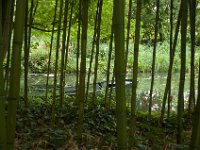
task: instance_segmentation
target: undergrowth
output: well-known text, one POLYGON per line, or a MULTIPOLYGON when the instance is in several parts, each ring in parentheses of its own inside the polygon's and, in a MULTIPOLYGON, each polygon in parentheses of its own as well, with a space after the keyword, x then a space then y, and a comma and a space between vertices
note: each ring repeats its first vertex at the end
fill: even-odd
MULTIPOLYGON (((15 149, 18 150, 55 150, 53 149, 62 150, 96 149, 105 150, 113 150, 117 149, 116 138, 116 119, 114 107, 109 109, 106 109, 100 100, 96 103, 89 103, 88 106, 85 106, 84 131, 82 136, 83 140, 81 144, 78 144, 78 140, 76 136, 76 128, 78 117, 78 112, 77 106, 74 105, 74 99, 67 100, 62 108, 60 106, 56 106, 56 122, 55 126, 51 127, 51 105, 48 103, 41 103, 43 100, 43 98, 37 98, 38 101, 33 101, 30 103, 28 108, 26 108, 21 104, 18 109, 17 114, 17 123, 16 138, 15 149)), ((159 115, 155 114, 150 117, 145 113, 137 113, 136 118, 136 122, 135 143, 134 147, 128 149, 167 149, 169 150, 177 148, 183 149, 188 147, 190 138, 191 130, 191 120, 185 114, 183 118, 184 130, 182 134, 184 140, 184 144, 180 145, 176 145, 176 115, 172 115, 169 119, 165 118, 165 119, 162 125, 159 124, 159 115)), ((128 118, 130 118, 130 112, 127 112, 128 125, 130 121, 128 118)))

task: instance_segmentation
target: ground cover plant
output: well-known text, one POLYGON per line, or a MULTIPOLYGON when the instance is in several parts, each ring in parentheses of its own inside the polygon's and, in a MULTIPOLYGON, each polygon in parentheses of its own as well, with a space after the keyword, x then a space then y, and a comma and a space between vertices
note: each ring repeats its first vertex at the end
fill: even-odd
MULTIPOLYGON (((78 140, 75 131, 78 119, 77 108, 74 103, 75 99, 71 98, 66 100, 64 105, 62 108, 58 106, 56 108, 56 122, 55 126, 51 127, 51 104, 45 103, 44 97, 37 97, 32 103, 31 101, 29 108, 25 108, 22 104, 18 109, 17 118, 18 122, 17 123, 15 148, 16 150, 37 149, 48 149, 50 150, 57 149, 61 150, 68 149, 74 150, 77 149, 116 149, 117 144, 116 141, 116 118, 114 106, 116 104, 112 104, 112 108, 108 109, 107 110, 102 102, 104 100, 99 99, 97 103, 89 102, 88 106, 84 108, 85 112, 84 122, 83 141, 80 146, 78 143, 78 140)), ((136 115, 136 122, 135 145, 132 149, 169 149, 169 150, 178 148, 179 149, 187 149, 189 146, 189 141, 190 141, 192 121, 188 114, 184 114, 183 119, 184 130, 182 134, 183 134, 184 140, 183 144, 176 144, 176 114, 174 114, 168 118, 166 118, 160 127, 159 120, 159 116, 156 111, 150 118, 147 113, 138 112, 136 115)), ((127 117, 130 118, 130 113, 131 112, 127 111, 127 117)))

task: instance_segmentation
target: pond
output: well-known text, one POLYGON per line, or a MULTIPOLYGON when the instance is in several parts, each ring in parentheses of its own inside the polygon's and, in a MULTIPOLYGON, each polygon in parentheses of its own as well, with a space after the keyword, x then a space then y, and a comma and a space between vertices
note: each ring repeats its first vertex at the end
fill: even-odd
MULTIPOLYGON (((149 73, 139 73, 138 76, 137 100, 137 109, 140 111, 148 111, 148 105, 149 95, 151 80, 151 74, 149 73)), ((155 111, 160 111, 161 105, 162 100, 166 82, 167 76, 166 72, 161 74, 159 73, 155 75, 154 89, 153 96, 153 105, 152 110, 155 111)), ((29 96, 34 96, 38 95, 45 94, 45 90, 46 78, 46 74, 30 74, 29 77, 29 96), (37 85, 43 85, 43 90, 35 90, 37 85)), ((171 91, 172 99, 172 103, 171 110, 176 111, 177 104, 177 100, 179 85, 179 73, 175 73, 172 77, 172 84, 171 91)), ((76 82, 76 76, 73 74, 70 74, 66 75, 66 85, 69 87, 74 87, 76 82)), ((189 96, 189 83, 190 78, 188 73, 186 76, 185 85, 185 91, 184 93, 185 99, 186 104, 189 96)), ((131 87, 132 87, 129 83, 126 87, 126 96, 128 104, 130 104, 131 94, 131 87)), ((97 82, 101 82, 105 83, 106 79, 106 77, 104 74, 100 74, 98 78, 97 82)), ((51 74, 49 78, 49 84, 52 85, 53 83, 53 75, 51 74)), ((132 78, 132 74, 127 74, 127 78, 130 79, 132 78)), ((93 81, 93 76, 91 76, 90 83, 94 82, 93 81)), ((23 86, 23 78, 22 76, 21 82, 22 88, 23 86)), ((21 94, 23 94, 23 89, 21 89, 21 94)), ((196 84, 198 84, 197 83, 197 79, 196 80, 196 84)), ((196 85, 196 90, 198 86, 196 85)), ((91 88, 92 90, 92 85, 91 88)))
MULTIPOLYGON (((144 111, 148 111, 148 103, 150 90, 151 78, 151 74, 149 73, 141 73, 138 75, 138 79, 137 98, 138 96, 137 105, 137 109, 140 110, 144 111)), ((166 84, 167 76, 166 72, 161 74, 159 73, 155 75, 154 88, 152 104, 152 110, 155 111, 160 111, 162 103, 163 96, 166 84)), ((177 107, 177 100, 179 88, 179 78, 180 74, 178 73, 174 73, 172 76, 171 88, 172 104, 171 109, 172 111, 176 111, 177 107)), ((190 83, 190 78, 189 74, 186 74, 185 83, 184 94, 185 108, 187 108, 189 95, 190 83)), ((196 92, 197 90, 197 77, 195 80, 196 85, 195 86, 196 92)))

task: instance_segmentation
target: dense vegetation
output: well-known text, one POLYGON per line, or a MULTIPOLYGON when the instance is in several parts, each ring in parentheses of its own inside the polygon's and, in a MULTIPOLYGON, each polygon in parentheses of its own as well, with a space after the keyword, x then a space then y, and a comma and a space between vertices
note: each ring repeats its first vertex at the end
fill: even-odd
MULTIPOLYGON (((51 28, 53 12, 55 5, 56 4, 52 1, 45 2, 47 1, 40 0, 37 7, 37 11, 34 17, 33 27, 32 34, 32 38, 30 60, 30 67, 31 71, 39 73, 43 72, 47 72, 47 64, 49 52, 51 33, 51 28), (45 8, 48 6, 48 9, 45 8), (41 29, 43 30, 36 30, 41 29)), ((139 70, 142 72, 151 72, 151 62, 152 58, 153 44, 155 20, 155 9, 157 3, 149 1, 145 1, 143 5, 141 32, 141 44, 140 48, 141 50, 139 57, 139 70)), ((169 40, 170 33, 169 26, 170 3, 165 1, 161 1, 160 23, 162 23, 162 27, 160 28, 160 32, 159 41, 157 45, 157 51, 156 72, 167 72, 169 64, 169 51, 170 47, 169 40)), ((103 4, 101 32, 100 59, 100 69, 105 72, 106 71, 109 49, 110 28, 112 21, 112 9, 113 5, 111 0, 109 0, 103 4)), ((87 62, 89 62, 92 46, 93 28, 95 21, 95 13, 91 10, 96 10, 96 1, 91 1, 90 4, 89 18, 88 35, 87 62)), ((76 42, 78 16, 78 12, 74 12, 72 19, 71 35, 70 37, 69 58, 75 58, 77 53, 76 42)), ((136 3, 133 3, 133 9, 131 15, 131 23, 130 27, 132 31, 129 36, 130 43, 129 50, 128 68, 132 70, 133 60, 133 35, 135 20, 135 16, 136 12, 134 8, 136 7, 136 3)), ((177 51, 173 67, 175 72, 180 71, 180 43, 178 40, 177 51)), ((195 68, 198 69, 198 61, 200 38, 197 33, 196 38, 196 45, 195 68)), ((68 67, 66 70, 70 72, 76 72, 76 59, 68 60, 68 67)), ((190 38, 188 33, 187 38, 187 71, 191 70, 189 64, 190 58, 190 38)), ((175 26, 178 11, 174 11, 173 17, 174 19, 173 23, 175 26)), ((179 5, 179 2, 174 2, 174 9, 178 9, 179 5)), ((199 21, 197 17, 196 22, 197 27, 196 29, 198 34, 198 30, 199 21)), ((126 16, 128 13, 128 0, 126 3, 126 16)), ((52 54, 53 60, 55 59, 55 54, 52 54)), ((76 3, 74 7, 79 8, 76 3)), ((197 8, 197 13, 199 11, 197 8)))
MULTIPOLYGON (((63 108, 57 107, 56 110, 56 127, 52 128, 50 124, 51 120, 51 108, 50 104, 44 102, 44 97, 38 97, 35 101, 31 103, 28 110, 26 110, 23 104, 19 107, 17 115, 18 122, 17 123, 16 149, 67 149, 71 150, 78 149, 78 141, 76 137, 73 132, 76 127, 76 123, 78 118, 77 109, 73 104, 74 99, 68 99, 65 104, 63 108)), ((150 117, 146 114, 139 111, 136 115, 137 117, 136 122, 137 122, 136 126, 137 130, 135 134, 136 139, 134 149, 176 149, 174 148, 182 149, 188 149, 188 145, 190 140, 191 133, 190 132, 192 124, 191 125, 191 120, 188 116, 188 114, 184 114, 184 129, 183 133, 184 141, 182 144, 176 144, 175 138, 176 134, 176 115, 172 114, 170 118, 166 118, 162 124, 162 126, 159 125, 159 114, 155 113, 150 117)), ((117 146, 116 139, 116 125, 115 112, 114 107, 108 110, 104 107, 102 103, 102 99, 99 99, 99 102, 95 105, 95 109, 92 104, 85 108, 85 119, 83 137, 82 149, 113 149, 117 146)), ((127 112, 127 116, 129 117, 131 113, 127 112)))
POLYGON ((200 149, 199 141, 200 133, 200 114, 199 110, 200 104, 200 27, 199 12, 200 14, 199 0, 184 0, 178 1, 166 0, 57 0, 0 0, 0 124, 0 150, 52 149, 118 149, 122 150, 133 149, 187 149, 196 150, 200 149), (151 84, 148 92, 138 93, 138 73, 150 73, 151 84), (157 96, 154 87, 155 73, 164 73, 166 77, 166 83, 164 92, 157 96), (179 73, 179 84, 176 90, 177 97, 172 96, 172 78, 174 73, 179 73), (42 74, 46 77, 45 81, 31 83, 30 78, 42 74), (185 96, 186 73, 190 76, 188 97, 185 96), (65 78, 72 73, 76 80, 68 85, 65 78), (99 77, 104 74, 106 81, 99 81, 99 77), (127 86, 129 90, 127 97, 127 86))
MULTIPOLYGON (((48 48, 45 49, 41 48, 32 48, 30 55, 29 65, 30 67, 30 71, 33 73, 47 73, 48 67, 48 57, 49 55, 48 48)), ((157 51, 156 70, 157 73, 165 73, 168 71, 169 61, 169 42, 166 41, 158 43, 157 47, 157 51)), ((140 47, 141 50, 139 58, 139 72, 142 72, 146 73, 151 72, 151 68, 152 54, 153 47, 151 45, 147 44, 141 44, 140 47)), ((100 48, 99 69, 101 73, 106 73, 107 69, 107 63, 109 48, 107 44, 101 44, 100 48)), ((68 62, 66 71, 70 73, 75 73, 76 71, 76 60, 72 58, 76 58, 76 53, 75 48, 72 48, 71 51, 69 59, 69 64, 68 62)), ((127 72, 131 72, 133 64, 133 46, 131 43, 129 49, 130 54, 128 58, 127 67, 127 72)), ((173 68, 173 72, 177 73, 180 69, 180 60, 179 53, 177 53, 175 57, 173 68)), ((186 67, 187 73, 189 73, 190 67, 190 46, 188 42, 187 53, 187 62, 186 67)), ((195 64, 195 70, 198 71, 198 65, 199 51, 200 51, 198 46, 196 47, 195 64)), ((51 66, 51 71, 54 67, 53 62, 52 61, 51 66)), ((55 57, 54 52, 52 55, 52 60, 55 60, 54 55, 55 57)), ((181 45, 177 45, 177 50, 179 50, 181 45)), ((89 54, 87 60, 88 63, 90 59, 90 55, 89 54)), ((91 47, 87 48, 91 50, 91 47)), ((87 67, 89 68, 89 64, 87 67)), ((114 67, 114 65, 111 66, 114 67)))

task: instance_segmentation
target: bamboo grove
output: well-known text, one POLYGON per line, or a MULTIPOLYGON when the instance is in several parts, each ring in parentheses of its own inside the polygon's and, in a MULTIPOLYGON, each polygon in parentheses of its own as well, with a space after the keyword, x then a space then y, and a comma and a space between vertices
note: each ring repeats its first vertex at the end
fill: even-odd
MULTIPOLYGON (((155 73, 155 66, 157 62, 157 44, 162 38, 160 33, 162 26, 161 15, 163 10, 161 4, 164 0, 143 0, 71 0, 52 0, 47 3, 53 6, 50 25, 48 29, 37 23, 37 14, 40 8, 41 0, 0 0, 0 150, 13 150, 15 144, 16 116, 19 105, 23 105, 28 110, 30 105, 29 86, 29 77, 30 70, 29 62, 33 32, 37 30, 41 34, 49 33, 50 39, 48 47, 47 72, 44 96, 47 101, 51 96, 51 127, 56 127, 56 107, 64 108, 68 96, 65 91, 68 64, 70 63, 70 41, 75 40, 75 63, 76 73, 75 94, 73 98, 73 105, 77 108, 78 118, 76 121, 76 127, 72 129, 77 138, 80 147, 83 142, 83 138, 85 118, 85 109, 89 104, 97 108, 97 90, 101 52, 102 34, 104 30, 102 23, 106 17, 102 17, 106 3, 112 4, 111 10, 107 10, 112 15, 109 19, 111 22, 107 39, 109 49, 106 58, 106 85, 102 100, 104 105, 102 109, 110 110, 114 106, 116 121, 116 138, 117 144, 114 149, 124 150, 134 148, 136 139, 135 135, 137 131, 136 124, 137 124, 136 117, 137 110, 136 105, 139 67, 140 47, 143 29, 143 24, 144 10, 148 3, 155 2, 153 15, 153 27, 151 39, 153 44, 151 71, 151 83, 149 87, 150 92, 148 102, 148 117, 152 117, 152 107, 155 73), (131 79, 132 85, 130 107, 128 107, 126 96, 125 87, 129 55, 133 55, 131 70, 132 75, 131 79), (51 72, 53 75, 53 89, 49 90, 50 85, 49 80, 51 72), (133 43, 133 53, 130 53, 130 43, 133 43), (108 86, 115 85, 116 89, 114 90, 108 86), (110 98, 115 91, 114 100, 110 98), (95 10, 91 9, 91 5, 95 5, 95 10), (20 94, 20 89, 23 89, 23 95, 20 94), (24 83, 20 84, 23 76, 24 83), (89 87, 92 85, 92 93, 89 87), (92 19, 90 13, 94 14, 92 19), (89 62, 86 60, 89 55, 89 62), (93 25, 91 30, 91 20, 93 25), (50 66, 53 62, 53 68, 50 66), (53 54, 55 59, 52 59, 53 54)), ((194 150, 200 149, 200 114, 199 110, 200 104, 200 71, 195 72, 195 67, 196 45, 197 41, 196 36, 198 33, 196 21, 196 15, 200 5, 198 1, 194 0, 181 0, 179 3, 172 0, 165 0, 168 6, 168 42, 170 46, 169 51, 169 62, 164 93, 162 93, 162 101, 161 112, 159 112, 159 125, 162 126, 164 120, 172 114, 170 110, 172 98, 171 93, 171 85, 173 74, 173 68, 175 56, 177 52, 177 43, 180 43, 180 58, 179 87, 177 91, 176 140, 176 144, 181 144, 183 140, 182 134, 184 125, 182 119, 185 112, 193 120, 191 138, 189 149, 194 150), (189 71, 190 77, 190 84, 189 101, 187 105, 184 100, 184 93, 186 73, 186 54, 186 49, 188 41, 190 42, 190 67, 189 71), (195 76, 198 78, 198 83, 195 83, 195 76), (195 84, 199 86, 196 91, 195 84), (175 9, 175 3, 178 9, 175 9)), ((44 8, 48 9, 48 5, 44 8)))

